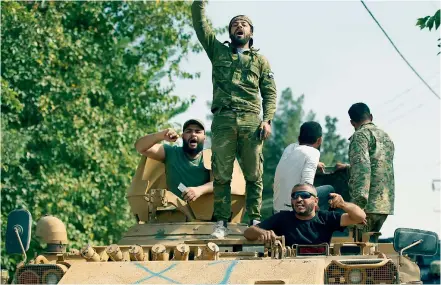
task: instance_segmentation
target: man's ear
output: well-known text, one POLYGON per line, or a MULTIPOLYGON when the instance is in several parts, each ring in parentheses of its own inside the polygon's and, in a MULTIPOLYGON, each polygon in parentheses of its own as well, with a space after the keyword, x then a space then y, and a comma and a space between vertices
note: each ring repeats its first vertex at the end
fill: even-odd
POLYGON ((355 127, 355 122, 352 120, 350 120, 351 125, 354 127, 355 127))
POLYGON ((372 122, 373 120, 373 115, 371 114, 370 113, 369 117, 372 122))
POLYGON ((319 137, 316 142, 317 146, 320 146, 322 143, 322 137, 319 137))

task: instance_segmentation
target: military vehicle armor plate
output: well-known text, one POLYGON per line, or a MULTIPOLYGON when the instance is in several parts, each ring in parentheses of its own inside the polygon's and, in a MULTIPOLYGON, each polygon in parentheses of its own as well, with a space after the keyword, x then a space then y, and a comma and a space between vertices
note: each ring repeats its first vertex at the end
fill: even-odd
MULTIPOLYGON (((136 224, 129 229, 118 243, 106 246, 85 245, 80 249, 67 249, 67 236, 64 224, 56 217, 48 216, 41 218, 37 225, 37 234, 48 244, 47 251, 26 263, 25 253, 29 246, 30 228, 23 227, 31 218, 29 212, 22 210, 12 211, 8 219, 7 246, 8 253, 24 253, 25 259, 17 268, 13 282, 19 284, 161 284, 180 283, 189 284, 377 284, 420 283, 420 268, 406 255, 434 255, 437 249, 438 237, 435 233, 412 229, 397 229, 392 243, 371 242, 370 238, 379 233, 367 233, 359 243, 350 230, 346 236, 334 236, 330 244, 310 245, 287 245, 282 236, 273 243, 250 242, 242 236, 247 225, 240 223, 243 214, 245 185, 240 168, 236 161, 232 184, 232 214, 228 238, 223 240, 209 239, 214 224, 210 221, 213 211, 213 194, 203 195, 194 202, 187 203, 166 190, 164 169, 161 163, 143 157, 139 165, 127 195, 132 212, 136 218, 136 224)), ((317 179, 318 183, 340 177, 338 184, 345 180, 341 173, 330 172, 317 179)))

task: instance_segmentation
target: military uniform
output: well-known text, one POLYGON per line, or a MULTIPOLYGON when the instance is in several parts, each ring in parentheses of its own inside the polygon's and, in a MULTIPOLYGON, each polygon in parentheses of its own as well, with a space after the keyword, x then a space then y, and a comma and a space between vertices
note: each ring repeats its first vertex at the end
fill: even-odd
POLYGON ((215 210, 214 215, 215 219, 226 221, 231 217, 231 190, 230 185, 234 160, 237 155, 246 181, 246 207, 249 218, 260 220, 260 211, 263 186, 262 180, 263 164, 262 149, 263 143, 260 139, 260 133, 259 128, 262 121, 259 116, 261 109, 261 100, 263 109, 263 121, 269 121, 273 119, 276 107, 276 88, 270 66, 266 58, 252 48, 241 53, 236 53, 233 46, 226 45, 218 41, 205 16, 205 2, 194 1, 192 5, 193 24, 198 38, 212 63, 213 100, 211 108, 213 114, 212 131, 212 162, 214 181, 215 210))
POLYGON ((381 130, 371 122, 369 122, 359 127, 354 133, 350 140, 349 152, 350 168, 349 190, 352 201, 366 211, 368 224, 364 228, 362 232, 371 231, 380 231, 381 228, 388 215, 394 214, 394 194, 395 190, 394 179, 393 159, 394 155, 394 145, 388 134, 381 130))

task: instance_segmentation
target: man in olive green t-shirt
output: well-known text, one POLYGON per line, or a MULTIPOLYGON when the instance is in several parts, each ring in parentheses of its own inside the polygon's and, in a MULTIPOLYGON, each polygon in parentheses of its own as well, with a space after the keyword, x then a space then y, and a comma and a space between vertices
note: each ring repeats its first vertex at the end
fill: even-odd
POLYGON ((182 137, 183 143, 183 147, 158 144, 164 140, 170 142, 176 142, 179 136, 173 129, 168 129, 155 133, 147 135, 137 140, 135 147, 139 153, 147 157, 165 163, 167 189, 176 195, 181 197, 188 202, 194 201, 202 195, 213 192, 213 183, 210 179, 210 171, 204 167, 203 158, 203 147, 205 139, 205 127, 201 121, 195 119, 191 119, 184 123, 182 137), (189 188, 183 194, 177 187, 181 183, 189 188))

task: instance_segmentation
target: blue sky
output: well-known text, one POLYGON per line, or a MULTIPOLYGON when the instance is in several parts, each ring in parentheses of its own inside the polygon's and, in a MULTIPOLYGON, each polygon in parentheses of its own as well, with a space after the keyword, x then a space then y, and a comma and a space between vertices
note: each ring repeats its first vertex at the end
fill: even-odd
MULTIPOLYGON (((390 134, 396 147, 394 164, 395 168, 396 190, 395 215, 389 217, 382 229, 383 235, 392 237, 395 227, 413 227, 436 231, 440 234, 440 213, 434 210, 440 208, 440 194, 431 190, 432 179, 440 179, 440 100, 428 90, 400 57, 359 1, 210 1, 207 7, 207 15, 217 27, 226 25, 232 17, 238 14, 247 14, 255 25, 255 45, 268 59, 273 69, 279 93, 289 86, 295 95, 305 94, 305 108, 316 112, 318 120, 323 123, 326 114, 339 118, 338 132, 347 138, 354 132, 348 118, 347 111, 351 104, 361 101, 369 105, 373 114, 375 123, 390 134)), ((439 1, 367 1, 365 3, 407 59, 436 92, 440 95, 440 58, 437 45, 438 32, 421 31, 415 24, 417 18, 432 15, 439 7, 439 1)), ((189 56, 187 61, 182 64, 183 68, 189 71, 202 73, 201 78, 196 80, 178 80, 175 93, 185 99, 195 94, 196 100, 187 112, 174 118, 173 122, 181 122, 191 117, 201 118, 210 126, 206 118, 210 111, 205 102, 212 98, 211 65, 205 53, 189 56)), ((225 33, 217 38, 222 41, 229 39, 225 33)))

